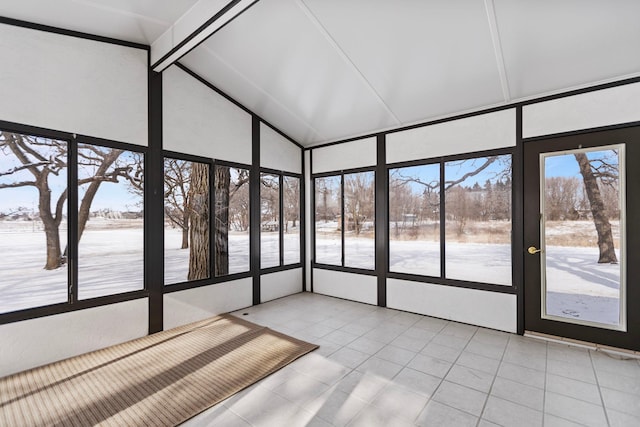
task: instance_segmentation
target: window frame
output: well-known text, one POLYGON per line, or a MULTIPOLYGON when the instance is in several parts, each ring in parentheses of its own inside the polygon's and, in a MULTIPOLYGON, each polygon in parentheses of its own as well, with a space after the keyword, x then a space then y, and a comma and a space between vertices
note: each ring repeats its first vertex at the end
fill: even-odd
MULTIPOLYGON (((427 283, 510 294, 517 294, 518 290, 516 274, 516 264, 515 257, 517 253, 515 246, 517 240, 515 235, 517 228, 515 210, 516 201, 514 187, 513 165, 517 158, 516 147, 509 147, 497 149, 473 152, 386 164, 386 184, 387 194, 389 190, 389 170, 399 168, 417 166, 438 164, 440 168, 440 217, 439 221, 440 233, 440 276, 432 276, 390 271, 390 248, 389 241, 391 229, 387 225, 386 236, 386 246, 387 264, 385 268, 386 278, 409 280, 415 282, 427 283), (446 213, 445 209, 446 195, 444 190, 445 178, 445 165, 449 162, 474 159, 502 155, 510 155, 512 163, 511 210, 511 285, 498 284, 463 280, 446 277, 446 213)), ((387 219, 389 221, 389 205, 386 205, 387 219)))
POLYGON ((365 167, 348 169, 311 174, 311 220, 311 248, 313 252, 311 263, 312 268, 321 268, 326 270, 330 270, 362 274, 375 276, 377 264, 379 263, 375 253, 375 243, 376 237, 374 233, 374 266, 370 269, 345 266, 345 245, 344 208, 345 204, 344 187, 344 176, 352 174, 367 172, 373 173, 374 183, 374 225, 377 220, 375 217, 375 208, 377 198, 375 192, 375 184, 377 179, 376 166, 365 167), (340 183, 341 195, 340 199, 341 219, 340 231, 341 251, 341 265, 321 263, 317 262, 316 257, 316 178, 340 177, 340 183))
POLYGON ((145 176, 149 150, 147 146, 125 143, 106 139, 42 128, 0 120, 0 127, 3 131, 63 141, 68 142, 67 191, 67 243, 68 247, 67 258, 67 301, 53 304, 41 305, 0 314, 0 325, 25 320, 117 303, 148 297, 149 293, 146 274, 146 268, 149 261, 147 255, 147 240, 149 228, 146 189, 143 196, 144 212, 143 242, 144 266, 142 289, 120 293, 111 294, 84 299, 78 299, 78 192, 77 156, 78 144, 94 145, 109 148, 121 149, 142 154, 145 176))
MULTIPOLYGON (((302 223, 304 219, 302 216, 304 200, 304 195, 303 188, 304 183, 302 174, 289 172, 268 168, 260 167, 259 170, 260 175, 265 174, 278 176, 279 204, 279 261, 278 265, 264 268, 260 268, 261 274, 283 271, 299 268, 303 265, 303 254, 304 240, 302 223), (299 251, 299 258, 298 262, 285 264, 284 258, 284 176, 298 179, 299 185, 298 215, 300 224, 299 251)), ((262 197, 260 193, 260 202, 262 197)), ((258 231, 261 233, 261 229, 258 231)), ((261 253, 261 247, 259 252, 261 253)))

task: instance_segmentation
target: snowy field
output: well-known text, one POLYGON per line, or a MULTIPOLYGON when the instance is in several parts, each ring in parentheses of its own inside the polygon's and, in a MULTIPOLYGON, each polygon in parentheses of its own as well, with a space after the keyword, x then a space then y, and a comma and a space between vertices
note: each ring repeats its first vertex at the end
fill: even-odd
MULTIPOLYGON (((45 234, 32 222, 17 222, 2 221, 0 225, 0 251, 3 255, 0 265, 2 276, 0 280, 0 313, 58 303, 67 302, 67 278, 68 270, 66 265, 56 270, 44 270, 45 258, 45 234)), ((136 226, 142 222, 137 222, 132 228, 120 227, 104 229, 92 218, 92 225, 87 227, 79 245, 78 274, 78 298, 83 299, 143 289, 143 230, 136 226)))
MULTIPOLYGON (((598 248, 549 246, 546 251, 547 267, 547 294, 546 311, 548 315, 614 325, 619 323, 619 292, 620 266, 615 264, 597 264, 598 248)), ((0 313, 58 303, 67 302, 67 266, 51 271, 44 270, 45 254, 45 235, 33 222, 3 221, 0 225, 0 267, 2 274, 0 281, 0 313)), ((81 240, 79 248, 79 298, 83 299, 143 289, 143 233, 139 222, 125 227, 121 219, 116 227, 107 220, 102 224, 92 219, 81 240)), ((506 285, 511 285, 511 266, 510 245, 467 243, 447 245, 447 277, 458 279, 506 285)), ((392 241, 390 245, 390 271, 439 276, 438 242, 392 241)), ((166 234, 165 266, 166 284, 186 281, 188 263, 188 250, 179 250, 181 233, 170 229, 166 234)), ((349 237, 344 249, 347 266, 373 269, 374 263, 374 239, 349 237)), ((230 234, 230 269, 232 273, 249 270, 249 236, 245 234, 230 234)), ((334 264, 340 264, 339 239, 320 239, 316 240, 318 261, 334 264)), ((277 239, 278 233, 262 233, 263 265, 274 265, 279 256, 277 239)), ((295 263, 299 258, 299 235, 285 234, 285 259, 295 263)))
MULTIPOLYGON (((182 234, 178 229, 165 228, 165 284, 168 285, 187 281, 188 273, 189 249, 180 249, 182 234)), ((250 271, 249 237, 248 233, 230 233, 229 238, 229 270, 230 274, 250 271)), ((261 269, 279 265, 279 232, 261 233, 261 269)), ((300 263, 300 247, 299 234, 288 233, 284 235, 284 264, 300 263)))

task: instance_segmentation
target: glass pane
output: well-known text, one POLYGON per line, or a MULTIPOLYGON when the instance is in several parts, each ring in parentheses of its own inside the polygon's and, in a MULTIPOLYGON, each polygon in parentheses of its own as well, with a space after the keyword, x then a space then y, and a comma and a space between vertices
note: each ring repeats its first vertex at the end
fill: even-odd
POLYGON ((175 159, 165 158, 164 163, 164 279, 165 285, 209 278, 210 274, 209 203, 209 165, 202 163, 175 159))
POLYGON ((440 277, 440 164, 434 164, 392 169, 389 170, 389 267, 391 272, 397 272, 440 277))
POLYGON ((250 265, 249 208, 250 204, 249 193, 249 171, 246 169, 217 165, 215 169, 214 181, 215 189, 215 225, 214 229, 215 255, 215 275, 220 276, 249 271, 250 265))
POLYGON ((344 216, 344 236, 345 266, 358 268, 375 269, 375 172, 364 172, 344 175, 344 216))
POLYGON ((260 197, 261 205, 261 225, 260 236, 261 268, 266 268, 280 265, 280 206, 279 183, 279 176, 269 174, 261 173, 260 197))
POLYGON ((621 196, 624 192, 621 180, 620 162, 622 145, 608 149, 588 150, 576 150, 569 153, 543 155, 544 178, 541 191, 544 220, 542 225, 543 263, 546 267, 546 291, 543 295, 544 306, 546 315, 560 317, 570 322, 591 322, 614 326, 621 326, 621 272, 624 268, 624 260, 621 256, 621 237, 624 226, 623 222, 621 196))
POLYGON ((143 154, 135 152, 86 144, 78 144, 78 239, 78 299, 84 299, 144 289, 144 257, 143 154))
POLYGON ((447 278, 503 285, 512 285, 511 251, 511 235, 512 231, 511 212, 512 185, 511 180, 511 154, 445 162, 445 216, 446 220, 445 233, 445 274, 447 278))
POLYGON ((315 259, 317 263, 340 265, 342 264, 342 260, 341 211, 341 176, 330 176, 332 177, 315 178, 315 259))
POLYGON ((67 142, 45 138, 0 131, 0 268, 2 275, 0 282, 0 313, 65 302, 68 294, 66 257, 65 253, 67 241, 67 207, 66 203, 68 148, 67 142))
POLYGON ((283 205, 284 235, 284 264, 294 264, 300 262, 300 179, 296 177, 283 176, 283 195, 284 201, 283 205))

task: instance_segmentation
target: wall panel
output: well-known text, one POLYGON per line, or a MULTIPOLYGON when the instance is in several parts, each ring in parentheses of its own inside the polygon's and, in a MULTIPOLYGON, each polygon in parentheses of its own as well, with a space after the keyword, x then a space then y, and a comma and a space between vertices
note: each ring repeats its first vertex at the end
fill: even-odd
POLYGON ((145 336, 148 332, 148 298, 142 298, 93 308, 0 325, 0 341, 2 349, 0 353, 0 377, 34 367, 145 336))
POLYGON ((365 275, 313 268, 314 292, 321 294, 374 305, 377 304, 377 280, 376 276, 365 275))
POLYGON ((146 50, 127 47, 9 25, 0 24, 0 55, 4 63, 0 76, 0 119, 40 127, 146 146, 148 142, 148 107, 147 92, 148 54, 146 50))
POLYGON ((529 105, 523 106, 523 134, 525 138, 559 133, 618 124, 640 121, 640 83, 636 83, 590 92, 529 105))
POLYGON ((298 174, 302 172, 301 157, 301 149, 268 126, 261 122, 260 127, 261 136, 260 141, 261 152, 260 155, 261 167, 298 174))
POLYGON ((261 302, 263 303, 275 299, 301 292, 302 288, 302 268, 298 269, 294 269, 261 275, 261 302))
POLYGON ((164 330, 205 319, 220 314, 240 309, 252 305, 252 278, 238 280, 169 293, 164 295, 163 311, 164 319, 164 330))
POLYGON ((163 74, 163 149, 217 159, 247 164, 251 164, 252 118, 250 114, 241 109, 176 66, 171 66, 163 74))
POLYGON ((312 173, 317 173, 337 171, 356 168, 376 166, 376 138, 372 137, 341 144, 339 144, 313 149, 313 154, 312 173))
POLYGON ((445 286, 394 279, 387 279, 387 301, 388 307, 420 314, 511 332, 516 332, 517 326, 517 318, 516 295, 455 287, 445 286))
POLYGON ((515 146, 516 140, 516 130, 515 109, 504 110, 407 130, 398 132, 389 133, 386 137, 386 157, 387 163, 393 163, 438 157, 515 146))

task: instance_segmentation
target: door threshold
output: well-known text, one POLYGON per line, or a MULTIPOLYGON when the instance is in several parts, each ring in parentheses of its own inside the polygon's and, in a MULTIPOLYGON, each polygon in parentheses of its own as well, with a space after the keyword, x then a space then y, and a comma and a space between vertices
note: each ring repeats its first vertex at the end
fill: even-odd
POLYGON ((636 351, 614 347, 583 341, 562 337, 542 333, 531 331, 525 331, 523 336, 550 342, 567 345, 574 347, 586 349, 603 353, 609 356, 620 359, 640 359, 640 351, 636 351))

